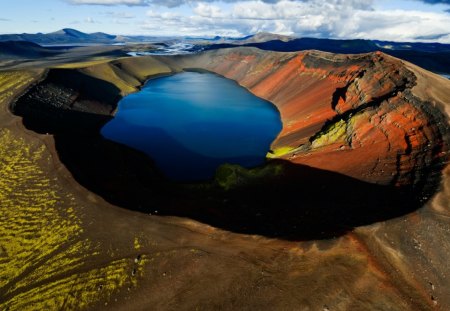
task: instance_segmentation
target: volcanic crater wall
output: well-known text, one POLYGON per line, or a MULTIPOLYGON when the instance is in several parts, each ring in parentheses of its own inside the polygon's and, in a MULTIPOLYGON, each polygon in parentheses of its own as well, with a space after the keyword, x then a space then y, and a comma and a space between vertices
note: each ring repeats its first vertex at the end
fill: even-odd
POLYGON ((284 127, 278 138, 272 144, 274 156, 296 163, 338 172, 363 180, 383 184, 408 185, 429 182, 430 172, 439 172, 446 161, 449 142, 449 127, 444 114, 431 103, 421 100, 412 94, 411 89, 417 84, 415 75, 399 60, 382 53, 374 53, 358 55, 339 55, 315 51, 288 53, 263 52, 251 49, 231 49, 217 51, 194 57, 192 63, 187 62, 184 66, 199 66, 233 79, 257 95, 274 103, 280 111, 284 127))
POLYGON ((414 96, 411 90, 417 83, 415 75, 399 60, 381 53, 354 55, 340 55, 315 51, 292 53, 267 52, 249 48, 219 50, 188 56, 125 58, 108 63, 77 69, 51 69, 44 80, 21 98, 13 107, 16 114, 29 116, 24 121, 34 124, 35 130, 41 124, 46 124, 44 128, 37 131, 52 131, 63 126, 63 131, 97 130, 110 119, 121 96, 137 91, 148 78, 177 72, 191 68, 203 69, 214 72, 236 81, 256 95, 272 102, 280 111, 284 128, 272 145, 272 157, 340 173, 373 183, 397 185, 417 185, 429 183, 431 177, 439 177, 442 166, 446 163, 449 143, 449 127, 444 114, 433 105, 414 96))
MULTIPOLYGON (((274 53, 248 49, 230 49, 191 56, 126 58, 107 63, 75 69, 51 69, 11 107, 29 128, 48 135, 31 135, 4 113, 0 119, 9 121, 9 129, 3 133, 6 168, 3 222, 9 230, 5 236, 14 249, 7 252, 0 247, 0 257, 6 260, 7 299, 6 306, 39 306, 80 307, 90 300, 92 309, 105 308, 128 309, 159 306, 163 309, 178 306, 231 309, 247 305, 288 309, 296 308, 350 310, 447 310, 450 302, 448 281, 450 170, 445 168, 443 188, 425 205, 410 206, 409 193, 394 185, 429 182, 432 172, 440 176, 447 158, 450 105, 449 81, 382 54, 346 56, 316 52, 274 53), (177 72, 184 68, 201 68, 230 77, 260 96, 272 101, 282 113, 284 130, 273 144, 273 163, 284 163, 299 174, 284 174, 270 183, 265 179, 254 187, 251 196, 248 188, 204 194, 207 187, 189 185, 180 196, 169 183, 163 190, 147 157, 101 138, 99 128, 112 117, 118 100, 123 96, 138 89, 150 77, 177 72), (90 192, 96 193, 121 207, 143 204, 153 214, 157 206, 158 216, 135 213, 106 204, 90 192), (42 161, 32 150, 53 150, 54 140, 59 158, 48 155, 42 161), (110 292, 142 272, 145 276, 112 296, 110 292), (342 172, 359 180, 328 171, 309 168, 301 164, 342 172), (89 191, 73 183, 72 176, 81 184, 89 191)), ((36 78, 9 76, 8 80, 21 81, 18 93, 36 78)))

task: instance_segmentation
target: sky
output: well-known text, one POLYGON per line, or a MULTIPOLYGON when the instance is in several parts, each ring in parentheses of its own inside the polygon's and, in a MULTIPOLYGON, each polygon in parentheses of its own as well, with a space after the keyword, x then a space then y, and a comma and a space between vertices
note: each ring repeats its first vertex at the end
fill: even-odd
POLYGON ((356 39, 372 39, 396 41, 416 41, 450 43, 450 0, 220 0, 47 0, 0 0, 0 33, 48 33, 64 28, 74 28, 87 33, 99 31, 119 35, 180 36, 228 36, 237 37, 262 32, 269 32, 306 37, 356 39))

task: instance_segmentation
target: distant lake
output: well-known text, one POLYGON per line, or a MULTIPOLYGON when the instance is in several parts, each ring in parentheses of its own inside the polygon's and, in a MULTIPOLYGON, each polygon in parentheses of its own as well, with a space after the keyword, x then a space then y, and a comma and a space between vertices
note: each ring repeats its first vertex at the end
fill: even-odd
POLYGON ((105 125, 101 132, 104 137, 142 151, 154 160, 156 164, 168 178, 179 181, 191 181, 208 179, 213 177, 218 166, 225 163, 239 164, 245 167, 253 167, 263 163, 271 144, 282 128, 279 112, 271 103, 255 96, 233 81, 211 73, 183 72, 183 73, 151 80, 138 92, 125 97, 120 101, 115 118, 105 125))
POLYGON ((450 79, 450 74, 441 74, 442 76, 448 79, 450 79))

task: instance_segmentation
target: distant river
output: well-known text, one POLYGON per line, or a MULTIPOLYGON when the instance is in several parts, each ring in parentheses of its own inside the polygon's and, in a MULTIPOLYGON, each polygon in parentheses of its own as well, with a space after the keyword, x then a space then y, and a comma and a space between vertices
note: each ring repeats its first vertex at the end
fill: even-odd
POLYGON ((192 181, 212 178, 218 166, 225 163, 239 164, 245 167, 252 167, 263 163, 270 146, 282 128, 279 112, 271 103, 255 96, 235 82, 214 74, 191 72, 186 72, 175 75, 151 80, 138 92, 125 97, 120 102, 115 118, 105 125, 101 132, 104 137, 142 151, 154 160, 156 164, 168 178, 180 181, 192 181))

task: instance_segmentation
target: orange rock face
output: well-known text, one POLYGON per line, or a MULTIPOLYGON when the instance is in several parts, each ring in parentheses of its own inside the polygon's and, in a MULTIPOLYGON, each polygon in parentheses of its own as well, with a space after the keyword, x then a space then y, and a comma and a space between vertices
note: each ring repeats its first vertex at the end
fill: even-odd
POLYGON ((257 95, 274 103, 280 111, 284 128, 272 145, 276 156, 297 163, 341 173, 363 180, 383 184, 415 184, 423 182, 429 167, 445 161, 444 157, 448 146, 448 129, 443 115, 437 109, 413 96, 410 90, 416 83, 416 77, 399 60, 380 53, 345 56, 313 51, 294 53, 270 53, 242 49, 218 51, 201 56, 186 63, 213 71, 236 81, 257 95), (280 155, 276 150, 284 150, 280 155))

